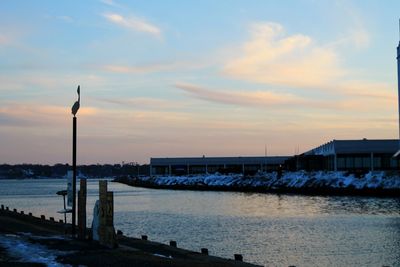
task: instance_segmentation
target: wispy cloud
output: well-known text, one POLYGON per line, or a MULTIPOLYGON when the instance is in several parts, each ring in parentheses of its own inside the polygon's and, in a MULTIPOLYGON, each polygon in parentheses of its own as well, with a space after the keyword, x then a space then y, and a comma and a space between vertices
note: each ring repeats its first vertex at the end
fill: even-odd
POLYGON ((107 103, 129 107, 133 109, 148 109, 155 110, 164 109, 162 110, 169 109, 175 109, 183 106, 183 104, 179 102, 168 100, 159 99, 153 98, 137 97, 135 98, 126 98, 122 99, 112 98, 95 98, 95 100, 107 103))
POLYGON ((305 100, 301 98, 291 94, 280 94, 272 92, 265 91, 247 92, 234 92, 218 91, 206 88, 191 84, 185 83, 176 83, 175 85, 176 87, 197 98, 213 102, 227 104, 243 106, 260 107, 281 106, 297 104, 305 104, 305 100))
POLYGON ((121 5, 112 0, 101 0, 100 2, 109 6, 117 7, 121 7, 119 6, 121 5))
POLYGON ((120 26, 134 31, 146 33, 157 37, 161 37, 161 29, 158 27, 148 22, 144 19, 132 16, 128 17, 125 17, 119 14, 115 13, 109 13, 102 15, 110 22, 120 26))
MULTIPOLYGON (((42 127, 43 125, 52 126, 56 124, 60 123, 60 118, 67 118, 71 112, 70 107, 59 106, 53 105, 40 105, 28 103, 22 104, 9 102, 11 103, 2 103, 3 105, 0 109, 0 121, 2 121, 2 126, 10 126, 29 127, 38 126, 42 127)), ((94 107, 81 107, 78 113, 82 116, 93 116, 98 114, 98 109, 94 107)))
POLYGON ((344 74, 344 72, 339 66, 339 57, 332 49, 317 45, 309 36, 299 34, 286 36, 282 25, 275 23, 258 23, 251 26, 251 39, 244 44, 239 52, 242 55, 228 61, 223 68, 223 73, 233 78, 242 79, 254 82, 295 87, 310 87, 317 88, 321 86, 325 86, 344 74))
POLYGON ((60 15, 62 16, 57 16, 56 18, 65 22, 73 22, 73 18, 69 16, 65 15, 60 15))
POLYGON ((344 112, 365 111, 372 111, 377 114, 393 113, 393 109, 395 106, 395 96, 393 92, 383 90, 384 86, 374 88, 381 88, 382 92, 373 91, 374 86, 366 84, 354 82, 340 88, 336 92, 331 95, 327 95, 316 97, 311 96, 303 97, 288 93, 283 93, 268 91, 243 91, 241 92, 229 90, 213 89, 187 83, 176 83, 175 87, 179 88, 193 97, 207 101, 216 103, 240 106, 254 108, 254 107, 267 109, 271 107, 275 109, 280 108, 287 110, 302 110, 302 112, 308 112, 313 109, 326 110, 332 110, 344 112))
POLYGON ((54 20, 59 20, 64 22, 69 23, 73 22, 74 20, 71 16, 65 15, 47 15, 43 16, 47 19, 54 20))
POLYGON ((102 66, 101 69, 110 72, 120 73, 135 74, 162 72, 180 70, 184 71, 186 70, 190 70, 203 68, 208 66, 209 64, 204 63, 180 62, 172 62, 168 63, 159 63, 139 65, 135 66, 123 65, 119 65, 111 64, 102 66))
POLYGON ((5 45, 10 43, 11 41, 11 39, 7 36, 3 34, 0 33, 0 45, 5 45))
POLYGON ((341 39, 336 43, 340 44, 351 44, 357 48, 363 48, 367 47, 370 43, 370 35, 365 24, 365 20, 356 7, 349 1, 335 0, 335 4, 339 7, 341 11, 340 18, 345 17, 348 26, 346 30, 347 36, 341 39))
POLYGON ((393 84, 386 83, 380 82, 381 83, 376 82, 354 81, 348 81, 342 85, 338 87, 342 94, 349 97, 371 98, 377 101, 381 100, 386 101, 389 105, 389 103, 393 103, 397 101, 396 96, 396 91, 392 89, 396 86, 393 84))

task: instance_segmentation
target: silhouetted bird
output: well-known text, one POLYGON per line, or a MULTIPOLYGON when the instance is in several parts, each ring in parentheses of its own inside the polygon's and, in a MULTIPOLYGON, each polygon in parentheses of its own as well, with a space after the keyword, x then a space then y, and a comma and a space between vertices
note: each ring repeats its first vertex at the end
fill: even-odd
POLYGON ((80 106, 80 87, 79 84, 77 89, 78 97, 78 101, 76 101, 73 105, 71 109, 73 115, 75 116, 78 111, 78 110, 80 106))

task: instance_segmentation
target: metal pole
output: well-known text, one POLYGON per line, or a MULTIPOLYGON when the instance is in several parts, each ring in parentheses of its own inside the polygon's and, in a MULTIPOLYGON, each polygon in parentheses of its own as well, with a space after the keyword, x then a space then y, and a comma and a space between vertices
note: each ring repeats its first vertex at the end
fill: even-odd
MULTIPOLYGON (((397 58, 396 56, 397 62, 397 67, 398 91, 398 106, 399 118, 398 116, 399 122, 399 150, 400 148, 400 40, 397 49, 397 58)), ((399 21, 399 30, 400 28, 400 19, 399 21)))
POLYGON ((77 125, 77 119, 74 115, 73 120, 73 153, 72 157, 73 165, 73 196, 72 215, 72 233, 73 237, 75 235, 76 225, 76 145, 77 125))
POLYGON ((64 206, 63 204, 64 210, 64 222, 66 225, 67 221, 66 216, 66 211, 65 213, 66 209, 65 194, 63 194, 63 200, 64 204, 63 202, 64 206))

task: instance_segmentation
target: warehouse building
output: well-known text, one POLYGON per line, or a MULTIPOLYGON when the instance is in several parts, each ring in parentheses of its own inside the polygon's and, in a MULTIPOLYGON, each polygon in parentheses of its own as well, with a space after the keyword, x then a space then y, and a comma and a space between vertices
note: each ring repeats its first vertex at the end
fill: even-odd
POLYGON ((399 139, 375 140, 362 139, 360 140, 333 140, 298 156, 291 160, 293 163, 295 160, 296 169, 316 170, 351 171, 363 171, 386 170, 399 170, 399 159, 392 156, 399 150, 399 139))
POLYGON ((265 157, 193 157, 171 158, 150 158, 150 175, 185 175, 205 173, 213 173, 217 172, 224 173, 234 173, 253 174, 259 171, 270 171, 277 170, 289 157, 285 156, 265 157))

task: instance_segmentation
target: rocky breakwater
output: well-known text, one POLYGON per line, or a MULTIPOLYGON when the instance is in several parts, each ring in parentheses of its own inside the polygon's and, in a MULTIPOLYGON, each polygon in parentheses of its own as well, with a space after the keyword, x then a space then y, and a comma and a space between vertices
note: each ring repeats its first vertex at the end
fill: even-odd
POLYGON ((276 172, 268 173, 258 173, 253 176, 244 176, 240 174, 212 174, 177 176, 127 177, 121 177, 114 180, 116 181, 133 186, 162 189, 226 191, 257 192, 293 193, 302 194, 325 195, 364 195, 396 197, 400 196, 400 176, 398 172, 371 172, 361 175, 357 175, 345 172, 333 172, 321 171, 311 172, 300 171, 296 172, 285 172, 279 176, 276 172))

